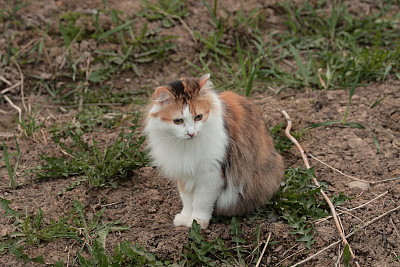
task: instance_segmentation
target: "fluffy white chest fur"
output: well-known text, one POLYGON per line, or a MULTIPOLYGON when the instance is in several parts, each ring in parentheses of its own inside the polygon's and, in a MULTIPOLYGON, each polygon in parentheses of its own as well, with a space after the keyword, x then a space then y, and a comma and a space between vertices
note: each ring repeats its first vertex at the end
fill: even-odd
POLYGON ((265 203, 279 187, 279 183, 283 177, 283 163, 279 154, 274 150, 272 140, 269 136, 261 117, 255 106, 244 98, 231 92, 224 92, 216 94, 209 79, 209 75, 205 75, 200 78, 184 78, 156 88, 145 129, 149 146, 154 163, 164 175, 172 179, 176 180, 183 206, 182 211, 175 216, 174 222, 175 226, 191 226, 194 219, 203 227, 207 229, 212 213, 230 216, 246 214, 265 203))
MULTIPOLYGON (((226 155, 226 148, 228 144, 228 138, 224 125, 221 102, 218 98, 217 94, 212 92, 213 108, 208 115, 208 119, 205 123, 200 125, 195 137, 191 138, 183 138, 179 132, 179 127, 171 127, 171 124, 165 123, 158 117, 150 117, 145 128, 152 157, 155 165, 159 167, 163 174, 172 179, 177 180, 183 207, 182 211, 175 216, 174 223, 176 227, 182 225, 190 227, 194 219, 204 228, 207 228, 216 202, 224 185, 224 181, 221 175, 221 165, 226 155)), ((153 110, 158 110, 156 106, 153 110)))
POLYGON ((191 139, 182 139, 177 137, 168 124, 163 123, 160 118, 150 118, 145 130, 147 133, 150 150, 155 165, 159 167, 166 176, 172 179, 181 179, 189 182, 197 177, 201 174, 220 169, 220 163, 224 160, 228 139, 224 127, 224 123, 222 117, 222 110, 221 103, 215 94, 214 102, 216 108, 210 112, 208 120, 203 126, 202 129, 197 136, 191 139))

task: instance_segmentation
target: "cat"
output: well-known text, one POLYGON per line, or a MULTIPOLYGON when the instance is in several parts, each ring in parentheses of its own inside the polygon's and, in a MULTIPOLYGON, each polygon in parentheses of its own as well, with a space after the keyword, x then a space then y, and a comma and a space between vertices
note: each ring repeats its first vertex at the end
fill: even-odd
POLYGON ((184 78, 156 88, 149 109, 144 130, 147 137, 150 154, 154 163, 164 175, 172 179, 176 180, 183 207, 182 211, 175 216, 174 225, 191 227, 193 220, 197 221, 203 230, 207 228, 212 214, 226 216, 244 215, 250 213, 270 199, 279 188, 284 174, 284 167, 282 158, 276 151, 261 115, 256 106, 246 98, 232 92, 227 91, 220 93, 216 93, 208 74, 198 78, 184 78))

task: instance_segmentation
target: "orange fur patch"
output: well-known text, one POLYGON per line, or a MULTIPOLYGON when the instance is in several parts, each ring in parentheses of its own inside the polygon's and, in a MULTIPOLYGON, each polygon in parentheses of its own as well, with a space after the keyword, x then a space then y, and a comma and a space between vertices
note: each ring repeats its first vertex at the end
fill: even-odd
MULTIPOLYGON (((200 92, 199 81, 198 79, 181 79, 181 86, 178 81, 165 86, 159 87, 163 90, 169 90, 170 94, 173 99, 164 103, 160 103, 161 107, 159 111, 150 114, 151 116, 156 117, 160 117, 164 121, 172 124, 174 119, 177 119, 182 117, 185 106, 188 105, 191 113, 194 118, 197 115, 202 114, 203 116, 202 120, 205 121, 207 120, 211 107, 212 100, 210 96, 205 92, 200 92)), ((153 100, 157 100, 156 92, 153 97, 153 100)))

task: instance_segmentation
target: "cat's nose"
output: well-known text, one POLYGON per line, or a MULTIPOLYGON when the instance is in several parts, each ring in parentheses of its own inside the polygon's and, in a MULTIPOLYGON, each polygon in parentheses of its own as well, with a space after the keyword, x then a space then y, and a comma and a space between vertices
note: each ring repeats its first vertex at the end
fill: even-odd
POLYGON ((195 136, 195 133, 188 133, 190 132, 187 133, 191 138, 195 136))

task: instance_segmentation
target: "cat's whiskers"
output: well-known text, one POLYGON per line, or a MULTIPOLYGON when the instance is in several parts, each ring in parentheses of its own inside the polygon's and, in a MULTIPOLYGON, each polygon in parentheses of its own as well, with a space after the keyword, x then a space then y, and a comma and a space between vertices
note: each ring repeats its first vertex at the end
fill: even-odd
POLYGON ((212 213, 230 216, 247 214, 263 204, 276 192, 283 177, 283 163, 281 157, 274 149, 272 140, 267 131, 261 116, 254 104, 239 95, 230 92, 216 93, 209 79, 209 74, 198 79, 192 78, 185 78, 156 88, 145 129, 152 158, 154 163, 164 175, 177 181, 179 190, 183 205, 183 211, 176 215, 174 222, 175 226, 184 225, 190 227, 195 218, 204 229, 208 226, 212 213))

